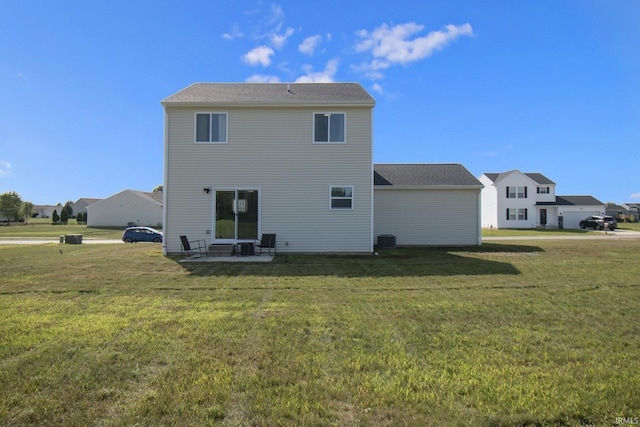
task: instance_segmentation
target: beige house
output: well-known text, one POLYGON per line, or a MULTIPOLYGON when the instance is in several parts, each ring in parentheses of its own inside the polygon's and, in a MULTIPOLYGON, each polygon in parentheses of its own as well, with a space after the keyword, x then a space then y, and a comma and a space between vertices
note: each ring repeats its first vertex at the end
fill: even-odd
POLYGON ((483 186, 466 168, 459 164, 375 164, 374 169, 374 235, 378 238, 382 235, 395 235, 396 245, 481 245, 480 208, 480 193, 483 186))
POLYGON ((162 214, 163 210, 162 199, 162 193, 152 193, 133 190, 125 190, 107 198, 98 201, 87 206, 87 226, 107 226, 124 227, 132 225, 158 227, 162 227, 162 214))
POLYGON ((87 207, 92 204, 101 200, 103 199, 93 198, 80 198, 71 206, 73 213, 74 217, 78 215, 79 213, 83 213, 87 212, 87 207))
POLYGON ((278 252, 371 252, 373 244, 372 123, 373 98, 357 83, 237 83, 197 83, 161 101, 165 111, 164 253, 180 253, 180 234, 192 239, 204 239, 210 244, 252 242, 264 233, 277 233, 278 252))
POLYGON ((165 111, 164 254, 180 253, 180 236, 205 240, 209 245, 253 242, 264 233, 277 233, 277 252, 338 252, 371 253, 380 235, 393 234, 398 245, 480 245, 479 193, 482 186, 462 165, 375 165, 375 186, 372 141, 374 100, 358 83, 197 83, 161 101, 165 111))

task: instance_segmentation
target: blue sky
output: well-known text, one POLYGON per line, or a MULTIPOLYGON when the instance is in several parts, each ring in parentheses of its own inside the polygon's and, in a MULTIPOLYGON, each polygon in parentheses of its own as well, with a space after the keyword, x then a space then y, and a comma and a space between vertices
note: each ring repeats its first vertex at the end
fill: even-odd
POLYGON ((116 0, 101 2, 57 0, 33 2, 0 0, 0 193, 15 191, 34 204, 53 204, 82 197, 103 198, 125 189, 150 191, 163 180, 163 118, 161 100, 194 82, 293 81, 358 81, 374 96, 374 159, 376 163, 461 163, 475 175, 517 169, 523 172, 539 172, 556 182, 558 195, 590 194, 604 202, 640 202, 640 0, 432 1, 276 1, 116 0))

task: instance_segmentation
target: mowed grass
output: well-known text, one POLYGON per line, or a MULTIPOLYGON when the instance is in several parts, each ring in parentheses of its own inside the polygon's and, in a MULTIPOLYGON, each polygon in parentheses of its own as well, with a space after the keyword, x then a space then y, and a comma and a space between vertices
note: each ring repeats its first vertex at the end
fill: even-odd
POLYGON ((415 248, 381 252, 379 256, 317 255, 278 255, 272 264, 181 263, 161 255, 159 244, 0 246, 0 425, 222 425, 319 425, 556 426, 614 425, 618 417, 640 417, 640 240, 604 240, 489 243, 479 248, 415 248))
POLYGON ((0 239, 10 239, 14 238, 25 239, 49 239, 56 240, 60 235, 67 234, 82 234, 83 238, 98 239, 120 239, 125 227, 89 227, 82 224, 79 226, 75 220, 70 220, 68 224, 64 225, 55 225, 51 224, 51 220, 46 219, 31 219, 28 224, 20 223, 13 223, 10 225, 0 224, 0 239))

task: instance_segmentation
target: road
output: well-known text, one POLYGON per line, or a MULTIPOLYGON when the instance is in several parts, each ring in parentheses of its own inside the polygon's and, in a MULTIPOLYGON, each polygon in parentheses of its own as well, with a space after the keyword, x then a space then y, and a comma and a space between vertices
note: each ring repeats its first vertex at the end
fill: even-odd
MULTIPOLYGON (((545 235, 513 236, 483 236, 482 240, 487 242, 494 241, 523 240, 574 240, 597 239, 640 239, 640 232, 636 231, 621 229, 607 232, 601 231, 596 233, 576 235, 556 235, 552 233, 545 235)), ((59 240, 53 239, 36 239, 14 238, 1 238, 0 245, 5 244, 21 245, 32 244, 42 244, 59 243, 59 240)), ((123 244, 124 242, 119 239, 96 239, 84 238, 82 244, 123 244)))
MULTIPOLYGON (((14 238, 0 238, 0 244, 22 245, 33 244, 39 244, 60 243, 59 240, 49 239, 36 239, 14 238)), ((120 244, 125 243, 119 239, 83 239, 82 244, 120 244)))
POLYGON ((640 239, 640 232, 623 229, 617 229, 613 231, 598 231, 592 234, 568 235, 556 235, 552 233, 545 235, 515 236, 483 236, 482 241, 494 241, 517 240, 563 240, 608 239, 640 239))

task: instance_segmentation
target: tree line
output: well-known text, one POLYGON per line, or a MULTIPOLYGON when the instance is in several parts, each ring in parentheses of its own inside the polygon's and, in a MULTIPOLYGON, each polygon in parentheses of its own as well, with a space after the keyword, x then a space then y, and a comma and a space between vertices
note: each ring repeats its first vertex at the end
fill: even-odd
MULTIPOLYGON (((7 223, 14 222, 27 222, 33 215, 34 206, 32 202, 27 201, 23 201, 20 195, 14 191, 0 194, 0 215, 7 223)), ((52 220, 53 224, 67 224, 68 220, 73 217, 73 201, 67 201, 59 213, 54 209, 52 216, 52 220)), ((76 219, 78 223, 86 223, 87 219, 87 214, 81 212, 76 215, 76 219)))

